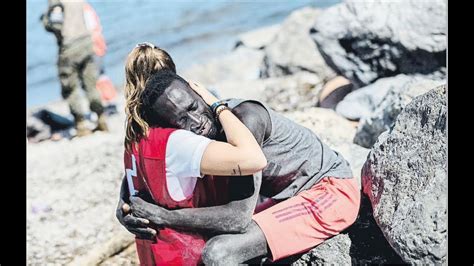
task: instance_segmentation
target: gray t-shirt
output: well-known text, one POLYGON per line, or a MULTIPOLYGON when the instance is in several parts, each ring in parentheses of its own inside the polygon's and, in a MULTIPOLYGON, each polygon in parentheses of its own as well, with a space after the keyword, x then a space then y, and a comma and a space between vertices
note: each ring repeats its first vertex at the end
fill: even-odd
POLYGON ((353 176, 349 163, 337 152, 333 150, 323 143, 316 134, 306 127, 302 126, 275 112, 260 102, 247 100, 235 99, 227 99, 228 107, 233 108, 245 101, 253 102, 262 105, 269 113, 272 127, 270 136, 263 142, 262 149, 267 159, 268 164, 263 170, 260 194, 277 200, 281 200, 289 198, 304 190, 308 189, 325 177, 352 178, 353 176))

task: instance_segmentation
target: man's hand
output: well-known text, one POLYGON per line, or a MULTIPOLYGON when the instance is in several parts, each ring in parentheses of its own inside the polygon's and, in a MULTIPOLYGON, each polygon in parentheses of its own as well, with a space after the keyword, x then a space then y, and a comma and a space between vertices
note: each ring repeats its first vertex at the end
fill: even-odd
POLYGON ((126 192, 127 190, 125 178, 122 183, 118 205, 116 209, 116 217, 119 221, 127 230, 135 235, 139 238, 144 239, 153 239, 156 235, 157 231, 149 227, 149 220, 142 218, 134 217, 130 212, 131 209, 129 204, 125 203, 126 192))
POLYGON ((192 81, 188 82, 188 83, 193 90, 210 106, 214 103, 218 101, 218 99, 210 92, 203 86, 195 82, 192 81))
POLYGON ((162 218, 165 214, 166 210, 158 205, 151 204, 145 201, 139 197, 133 196, 130 199, 130 205, 132 212, 133 216, 139 217, 150 221, 154 224, 159 226, 163 226, 164 222, 162 218))

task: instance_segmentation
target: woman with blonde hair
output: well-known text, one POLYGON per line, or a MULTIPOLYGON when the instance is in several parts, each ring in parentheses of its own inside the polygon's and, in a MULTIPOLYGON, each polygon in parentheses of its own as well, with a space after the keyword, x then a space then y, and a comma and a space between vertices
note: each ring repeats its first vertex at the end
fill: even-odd
MULTIPOLYGON (((122 183, 121 193, 126 193, 127 187, 131 197, 138 194, 152 203, 171 209, 205 207, 224 204, 228 202, 226 191, 226 177, 215 177, 211 175, 233 175, 238 167, 238 176, 251 175, 260 171, 266 166, 266 159, 259 145, 252 134, 238 118, 231 112, 229 108, 203 87, 192 82, 188 82, 176 75, 175 65, 167 52, 151 44, 146 43, 137 45, 128 56, 126 64, 126 83, 125 88, 127 123, 126 129, 124 162, 127 182, 122 183), (155 94, 156 90, 164 89, 154 86, 163 81, 173 83, 197 93, 208 106, 225 131, 228 142, 215 141, 184 129, 157 127, 155 121, 151 125, 142 104, 155 94)), ((186 231, 179 231, 169 228, 158 228, 144 219, 133 217, 127 209, 117 208, 117 217, 123 225, 133 220, 137 228, 128 229, 136 235, 137 251, 141 265, 171 264, 176 265, 193 265, 202 263, 201 254, 208 236, 186 231), (150 231, 157 234, 153 239, 144 239, 150 231)), ((210 132, 209 124, 203 131, 210 132)), ((125 204, 121 201, 119 207, 125 204)), ((122 199, 127 197, 121 195, 122 199)))
POLYGON ((150 43, 146 42, 137 45, 129 54, 126 61, 125 72, 126 79, 125 88, 126 107, 125 105, 126 121, 127 121, 125 142, 127 148, 130 148, 130 143, 138 138, 142 132, 147 132, 149 128, 148 123, 139 115, 140 97, 144 90, 146 83, 151 76, 161 70, 169 70, 176 73, 176 67, 170 55, 164 50, 150 43))

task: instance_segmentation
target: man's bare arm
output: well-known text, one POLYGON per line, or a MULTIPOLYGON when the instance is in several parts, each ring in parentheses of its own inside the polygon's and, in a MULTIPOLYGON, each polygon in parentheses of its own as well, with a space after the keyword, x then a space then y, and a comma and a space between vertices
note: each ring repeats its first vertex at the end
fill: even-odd
MULTIPOLYGON (((147 202, 138 197, 130 197, 133 214, 139 217, 146 217, 154 224, 181 229, 203 230, 218 233, 238 233, 245 232, 246 228, 250 224, 252 215, 256 204, 261 181, 261 172, 251 176, 241 177, 240 180, 245 179, 247 183, 254 182, 251 186, 257 188, 252 195, 242 199, 234 200, 224 205, 199 208, 188 208, 173 210, 169 210, 147 202)), ((242 191, 243 185, 239 188, 235 188, 242 191)), ((248 183, 244 185, 248 188, 248 183)))
POLYGON ((152 239, 156 234, 156 230, 149 227, 150 223, 148 219, 140 218, 132 216, 128 211, 124 211, 124 206, 130 207, 127 202, 128 196, 127 189, 128 191, 128 186, 126 181, 126 177, 124 175, 120 189, 120 194, 119 201, 118 205, 116 209, 116 217, 121 224, 130 232, 134 234, 138 237, 144 239, 152 239))

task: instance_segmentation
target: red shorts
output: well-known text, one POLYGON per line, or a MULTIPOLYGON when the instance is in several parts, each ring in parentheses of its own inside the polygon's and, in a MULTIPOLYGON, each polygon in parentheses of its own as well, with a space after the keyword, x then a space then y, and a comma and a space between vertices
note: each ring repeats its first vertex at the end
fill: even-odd
POLYGON ((358 214, 360 203, 360 190, 356 178, 345 179, 330 177, 326 177, 309 189, 301 192, 293 197, 278 203, 258 213, 253 215, 253 219, 259 226, 262 230, 266 238, 271 254, 270 258, 274 261, 292 255, 307 251, 313 248, 327 239, 336 235, 354 223, 358 214))

